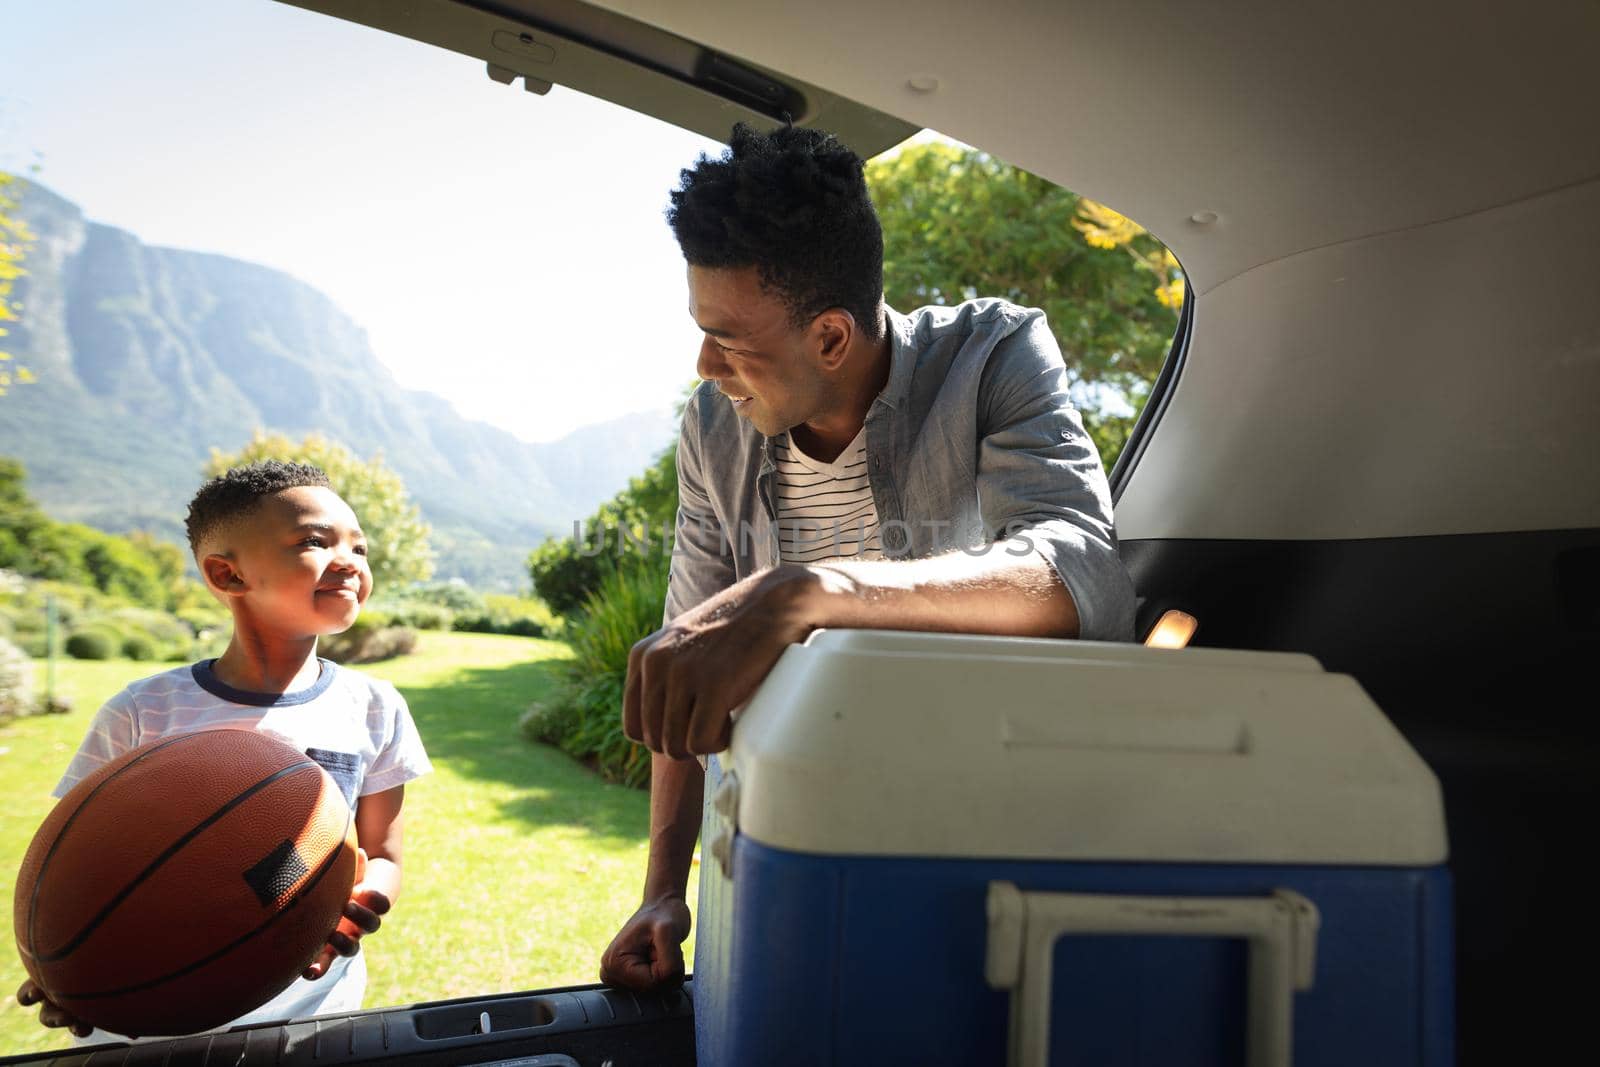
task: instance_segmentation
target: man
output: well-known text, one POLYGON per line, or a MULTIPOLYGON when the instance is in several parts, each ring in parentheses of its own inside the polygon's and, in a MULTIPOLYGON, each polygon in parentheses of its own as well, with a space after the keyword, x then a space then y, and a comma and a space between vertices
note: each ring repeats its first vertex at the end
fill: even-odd
POLYGON ((653 750, 649 859, 643 903, 605 951, 601 979, 639 991, 681 980, 689 915, 684 897, 704 794, 704 770, 693 755, 718 753, 728 745, 732 712, 752 694, 785 647, 820 627, 882 628, 1131 640, 1135 596, 1116 552, 1108 487, 1098 455, 1068 397, 1065 366, 1041 312, 990 299, 899 315, 882 304, 882 235, 857 156, 825 133, 791 127, 764 134, 737 125, 728 153, 685 170, 667 215, 688 263, 689 312, 705 335, 697 364, 703 383, 686 406, 678 453, 680 504, 664 626, 632 649, 624 701, 624 730, 653 750))

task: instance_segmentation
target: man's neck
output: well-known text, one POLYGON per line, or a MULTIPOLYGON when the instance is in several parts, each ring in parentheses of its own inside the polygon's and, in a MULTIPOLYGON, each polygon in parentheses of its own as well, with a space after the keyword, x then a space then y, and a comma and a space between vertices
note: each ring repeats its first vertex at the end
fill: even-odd
POLYGON ((315 684, 320 672, 320 663, 316 655, 316 637, 288 640, 274 639, 236 623, 235 632, 225 652, 213 664, 212 671, 222 684, 250 693, 275 694, 298 692, 315 684))
POLYGON ((875 341, 862 340, 859 352, 852 352, 846 362, 847 373, 842 380, 836 403, 828 410, 790 429, 791 440, 807 455, 820 462, 833 462, 854 439, 861 430, 872 404, 887 385, 890 376, 892 351, 888 330, 887 314, 880 309, 880 338, 875 341))

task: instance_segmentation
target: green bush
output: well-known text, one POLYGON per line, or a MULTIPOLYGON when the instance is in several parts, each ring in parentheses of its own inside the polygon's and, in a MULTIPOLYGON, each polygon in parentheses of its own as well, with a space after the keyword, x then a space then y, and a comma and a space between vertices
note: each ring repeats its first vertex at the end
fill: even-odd
POLYGON ((606 575, 614 569, 605 548, 597 550, 595 542, 602 534, 592 526, 588 545, 580 546, 571 538, 549 539, 530 554, 528 563, 533 584, 538 595, 556 612, 562 615, 571 615, 581 610, 584 601, 595 592, 606 575))
POLYGON ((0 721, 28 714, 34 710, 32 683, 33 670, 30 658, 24 651, 8 640, 0 637, 0 721))
POLYGON ((124 638, 121 647, 121 652, 124 658, 137 661, 147 661, 156 659, 158 654, 157 646, 150 638, 142 634, 134 633, 124 638))
POLYGON ((99 628, 74 631, 67 637, 64 647, 67 654, 73 658, 87 660, 105 660, 113 658, 120 650, 121 644, 120 636, 108 630, 99 628))
POLYGON ((170 613, 138 608, 123 608, 110 613, 106 619, 128 639, 140 637, 150 646, 150 658, 170 659, 187 657, 194 642, 194 634, 188 624, 170 613))
POLYGON ((376 614, 371 618, 364 616, 342 633, 327 636, 319 640, 319 654, 337 663, 354 664, 375 662, 408 654, 415 649, 418 637, 416 630, 405 627, 391 625, 387 615, 376 614))
POLYGON ((175 617, 187 625, 193 635, 200 636, 218 631, 228 631, 231 626, 231 613, 219 604, 207 605, 198 604, 183 608, 174 613, 175 617))
POLYGON ((650 753, 621 734, 620 712, 629 652, 634 644, 660 626, 667 585, 667 569, 664 561, 636 561, 611 571, 585 603, 581 614, 569 620, 564 634, 575 656, 562 664, 562 680, 551 700, 530 708, 520 724, 526 737, 555 745, 572 756, 591 763, 604 778, 637 787, 649 783, 650 753))
POLYGON ((530 637, 545 637, 547 632, 544 624, 532 618, 499 616, 486 613, 457 615, 452 623, 452 629, 457 632, 490 633, 530 637))
POLYGON ((441 605, 417 601, 384 601, 379 611, 394 625, 410 627, 415 629, 442 631, 451 629, 456 613, 449 608, 441 605))
POLYGON ((475 611, 459 611, 452 620, 451 629, 460 632, 492 633, 531 637, 544 637, 559 629, 560 621, 545 603, 539 599, 506 594, 487 594, 482 597, 479 609, 475 611))
POLYGON ((583 542, 571 536, 549 539, 529 556, 528 564, 535 591, 558 615, 569 616, 581 610, 586 600, 600 589, 607 577, 620 569, 664 567, 670 552, 670 544, 678 503, 676 461, 676 443, 672 444, 647 468, 576 530, 583 542))
POLYGON ((538 621, 530 618, 523 617, 510 620, 498 632, 510 635, 538 638, 546 636, 547 631, 545 626, 538 621))
POLYGON ((385 601, 402 601, 429 604, 449 609, 453 612, 475 612, 484 610, 484 599, 461 580, 444 581, 413 584, 385 594, 385 601))
POLYGON ((492 617, 510 620, 525 619, 538 624, 547 635, 561 630, 562 618, 554 612, 548 604, 536 596, 525 596, 509 594, 488 593, 483 597, 486 610, 492 617))

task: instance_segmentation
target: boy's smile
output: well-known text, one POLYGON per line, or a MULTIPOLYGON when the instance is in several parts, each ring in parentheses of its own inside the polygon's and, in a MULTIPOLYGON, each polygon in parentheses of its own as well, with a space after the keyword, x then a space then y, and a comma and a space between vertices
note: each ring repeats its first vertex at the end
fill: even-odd
POLYGON ((342 632, 354 622, 372 589, 365 537, 353 512, 337 494, 324 487, 301 485, 263 498, 251 515, 229 534, 232 577, 226 591, 259 632, 282 638, 296 639, 342 632))

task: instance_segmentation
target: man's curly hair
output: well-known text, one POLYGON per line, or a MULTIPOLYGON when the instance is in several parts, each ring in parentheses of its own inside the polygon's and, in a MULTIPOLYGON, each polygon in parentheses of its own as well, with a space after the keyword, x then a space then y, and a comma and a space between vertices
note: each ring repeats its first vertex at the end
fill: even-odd
POLYGON ((200 545, 206 537, 245 516, 255 508, 264 497, 293 488, 305 486, 331 487, 328 477, 321 469, 312 465, 274 460, 265 460, 230 469, 205 483, 189 504, 186 527, 191 549, 198 555, 200 545))
POLYGON ((681 186, 672 192, 666 216, 689 265, 711 268, 756 267, 762 286, 783 300, 797 329, 832 306, 847 309, 871 340, 880 337, 879 307, 882 295, 883 243, 881 227, 866 186, 862 159, 827 132, 790 126, 763 133, 741 123, 734 126, 729 149, 717 160, 703 154, 693 167, 681 171, 681 186))

